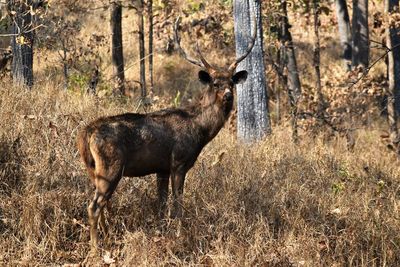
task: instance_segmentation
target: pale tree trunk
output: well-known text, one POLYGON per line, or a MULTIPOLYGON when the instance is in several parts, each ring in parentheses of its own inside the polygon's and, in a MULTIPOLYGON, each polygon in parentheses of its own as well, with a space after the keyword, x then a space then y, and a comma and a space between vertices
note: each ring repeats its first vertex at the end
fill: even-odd
POLYGON ((33 86, 33 50, 34 34, 32 28, 32 19, 30 11, 32 4, 31 0, 26 1, 10 0, 7 3, 10 14, 12 14, 13 22, 12 31, 14 35, 12 39, 12 51, 13 55, 12 68, 12 72, 13 82, 17 85, 22 86, 26 86, 30 88, 33 86))
MULTIPOLYGON (((390 136, 390 140, 394 147, 398 155, 400 155, 399 144, 400 139, 398 133, 397 122, 399 112, 395 112, 399 105, 400 79, 400 54, 399 29, 394 28, 389 26, 386 30, 386 37, 387 47, 392 50, 388 52, 388 77, 389 83, 388 94, 389 92, 387 108, 388 112, 388 117, 390 136)), ((385 0, 385 12, 387 15, 393 12, 397 8, 399 8, 399 0, 385 0)))
POLYGON ((125 88, 124 84, 125 80, 124 69, 123 46, 122 37, 122 25, 121 27, 122 19, 122 7, 120 2, 115 1, 111 1, 111 11, 110 24, 112 39, 111 43, 112 59, 114 84, 114 89, 122 95, 125 95, 125 88))
POLYGON ((350 23, 347 5, 346 0, 335 0, 336 8, 336 12, 338 23, 340 42, 343 50, 342 57, 344 61, 344 67, 346 71, 351 71, 352 51, 352 39, 350 23))
POLYGON ((297 116, 297 105, 298 99, 301 94, 301 85, 299 77, 294 47, 291 34, 289 30, 290 26, 288 18, 287 7, 287 0, 281 0, 281 9, 282 13, 281 22, 281 40, 282 44, 281 55, 283 58, 284 65, 286 65, 288 70, 287 81, 287 86, 289 99, 290 103, 291 113, 292 137, 293 140, 296 144, 298 141, 297 116))
POLYGON ((353 6, 352 29, 352 35, 353 39, 352 46, 352 66, 355 67, 361 66, 364 69, 368 67, 369 61, 369 39, 368 16, 368 0, 353 0, 353 6))
POLYGON ((258 32, 254 48, 247 58, 239 64, 237 71, 243 70, 247 70, 249 74, 247 80, 242 84, 237 85, 238 126, 237 129, 238 138, 246 142, 250 142, 260 140, 268 134, 271 130, 270 121, 268 111, 268 101, 266 87, 265 67, 263 57, 263 44, 261 18, 261 0, 235 0, 233 3, 234 23, 236 46, 236 53, 237 57, 243 55, 247 49, 250 41, 254 22, 253 16, 256 15, 257 30, 258 32))
POLYGON ((147 93, 146 85, 145 64, 145 49, 144 28, 144 0, 139 0, 138 3, 139 3, 138 14, 138 23, 139 43, 139 47, 140 67, 140 76, 141 90, 141 94, 142 98, 146 97, 147 93))

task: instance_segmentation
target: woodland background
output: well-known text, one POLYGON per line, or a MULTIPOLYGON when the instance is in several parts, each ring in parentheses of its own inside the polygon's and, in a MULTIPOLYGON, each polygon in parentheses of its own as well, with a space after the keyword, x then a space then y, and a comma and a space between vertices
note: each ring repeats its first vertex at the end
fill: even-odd
MULTIPOLYGON (((244 144, 236 138, 236 118, 234 113, 226 126, 202 153, 187 178, 184 197, 185 215, 181 226, 170 220, 167 232, 160 233, 157 217, 156 177, 123 179, 112 199, 113 211, 109 216, 113 245, 104 248, 100 265, 145 266, 176 265, 236 266, 396 266, 400 261, 400 226, 399 215, 400 195, 398 157, 397 114, 388 108, 395 95, 388 82, 387 51, 387 29, 398 27, 398 13, 387 16, 383 1, 368 1, 369 63, 365 66, 354 66, 349 70, 343 59, 343 48, 340 41, 334 1, 287 1, 287 11, 301 86, 301 94, 293 107, 285 78, 288 72, 279 53, 289 43, 278 35, 282 25, 282 1, 262 1, 262 16, 269 113, 272 131, 265 139, 254 144, 244 144), (320 63, 315 62, 315 48, 320 51, 320 63), (320 67, 320 88, 314 67, 320 67), (320 22, 315 21, 315 10, 319 16, 320 22)), ((32 79, 16 79, 13 71, 10 44, 13 13, 1 1, 0 42, 2 48, 0 92, 0 264, 7 266, 32 266, 74 264, 82 262, 89 250, 86 207, 92 195, 92 189, 78 155, 75 143, 78 129, 97 117, 125 112, 146 112, 172 106, 179 107, 191 102, 203 87, 197 80, 197 68, 184 60, 176 50, 172 28, 178 16, 182 17, 180 29, 182 45, 195 56, 195 44, 198 39, 208 61, 220 66, 228 65, 235 57, 232 0, 152 1, 153 24, 153 53, 149 52, 149 2, 135 1, 122 1, 122 35, 125 82, 116 78, 111 55, 110 1, 36 1, 29 12, 32 16, 33 37, 18 35, 16 45, 33 47, 32 79), (149 68, 149 54, 153 55, 153 79, 149 68), (140 34, 145 42, 140 50, 140 34), (144 32, 140 31, 142 15, 144 32)), ((353 7, 350 1, 347 5, 352 18, 353 7)))

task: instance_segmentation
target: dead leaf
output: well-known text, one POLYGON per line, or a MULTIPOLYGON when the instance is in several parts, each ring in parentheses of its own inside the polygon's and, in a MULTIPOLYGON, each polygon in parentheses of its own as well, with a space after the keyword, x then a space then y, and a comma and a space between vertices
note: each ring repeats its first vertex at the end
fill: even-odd
POLYGON ((217 155, 213 163, 212 162, 212 166, 214 166, 222 161, 223 158, 226 152, 227 151, 223 151, 218 155, 217 155))
POLYGON ((106 252, 103 257, 103 260, 105 264, 110 264, 115 263, 115 258, 114 260, 111 256, 111 252, 107 251, 106 252))

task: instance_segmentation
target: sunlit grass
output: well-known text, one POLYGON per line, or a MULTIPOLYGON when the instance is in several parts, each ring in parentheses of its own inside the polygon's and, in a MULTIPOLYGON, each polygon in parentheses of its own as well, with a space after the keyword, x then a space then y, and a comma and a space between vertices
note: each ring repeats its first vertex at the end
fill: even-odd
MULTIPOLYGON (((326 265, 392 266, 400 260, 399 237, 400 225, 397 217, 399 210, 399 170, 396 158, 379 142, 379 131, 359 130, 354 152, 347 151, 345 141, 339 137, 328 143, 302 135, 302 143, 297 147, 290 142, 290 130, 284 126, 276 126, 271 136, 256 146, 245 146, 237 142, 226 128, 204 149, 195 166, 188 174, 184 196, 184 218, 181 225, 171 220, 163 231, 156 217, 157 203, 155 178, 123 178, 113 198, 113 217, 109 219, 112 235, 110 246, 102 246, 111 258, 122 265, 148 266, 173 264, 182 265, 246 266, 263 265, 276 266, 301 265, 305 266, 326 265)), ((6 265, 45 265, 82 262, 89 250, 86 207, 93 193, 84 169, 78 158, 75 140, 77 129, 94 118, 133 110, 131 103, 102 99, 54 89, 51 84, 44 84, 30 92, 2 84, 0 114, 1 165, 0 224, 0 261, 6 265)))

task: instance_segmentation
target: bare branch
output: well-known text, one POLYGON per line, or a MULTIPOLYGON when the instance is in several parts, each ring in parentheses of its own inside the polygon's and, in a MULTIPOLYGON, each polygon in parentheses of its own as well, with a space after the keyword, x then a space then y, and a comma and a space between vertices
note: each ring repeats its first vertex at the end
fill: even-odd
POLYGON ((18 34, 0 34, 0 37, 6 37, 19 36, 20 34, 24 34, 32 32, 37 29, 39 28, 46 27, 45 25, 41 24, 31 29, 18 34))
POLYGON ((366 68, 364 70, 362 75, 354 81, 352 82, 351 86, 348 87, 348 89, 350 89, 355 86, 358 82, 368 75, 369 71, 380 61, 385 57, 386 57, 388 53, 392 51, 394 49, 398 47, 400 47, 400 44, 394 45, 391 49, 386 46, 386 52, 380 56, 371 64, 366 68))

